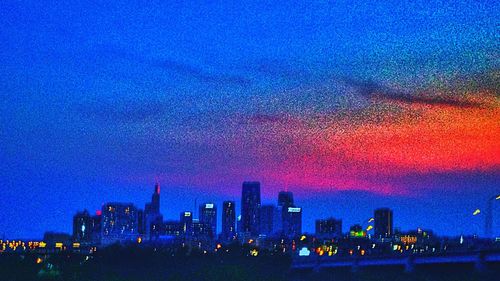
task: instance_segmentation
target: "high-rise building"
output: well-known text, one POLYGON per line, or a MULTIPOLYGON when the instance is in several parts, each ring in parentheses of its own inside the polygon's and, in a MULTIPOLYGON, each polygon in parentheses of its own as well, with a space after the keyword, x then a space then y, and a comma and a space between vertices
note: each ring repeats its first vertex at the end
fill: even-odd
POLYGON ((138 211, 138 232, 140 235, 144 235, 146 231, 145 230, 145 224, 144 220, 145 220, 144 210, 140 209, 138 211))
POLYGON ((316 219, 315 226, 315 232, 318 237, 331 238, 341 238, 342 236, 342 220, 338 220, 334 218, 327 218, 329 219, 317 220, 316 219))
POLYGON ((235 226, 236 221, 235 202, 233 201, 224 201, 223 203, 222 218, 222 238, 227 241, 236 239, 236 224, 235 226))
POLYGON ((154 186, 154 191, 151 202, 146 204, 144 212, 143 224, 140 229, 142 233, 144 229, 144 233, 147 239, 153 238, 151 232, 153 223, 157 224, 163 220, 160 211, 160 186, 158 182, 154 186))
POLYGON ((260 191, 260 182, 244 182, 242 186, 241 210, 242 222, 242 229, 238 231, 245 234, 245 236, 258 236, 260 233, 260 206, 261 202, 260 191))
POLYGON ((180 220, 181 230, 184 236, 189 237, 192 235, 193 213, 189 211, 185 211, 180 213, 180 220))
POLYGON ((171 236, 176 236, 174 237, 180 236, 184 233, 183 230, 181 223, 178 221, 165 221, 163 224, 163 231, 162 235, 171 236))
POLYGON ((273 205, 262 205, 260 209, 260 234, 268 236, 273 235, 275 230, 274 225, 275 215, 276 211, 276 207, 273 205))
POLYGON ((102 226, 101 221, 102 223, 102 210, 97 210, 95 215, 93 217, 92 215, 93 224, 92 239, 92 243, 95 245, 97 245, 101 243, 101 237, 102 231, 101 233, 102 226))
POLYGON ((72 234, 73 241, 78 242, 82 244, 88 244, 92 243, 92 239, 94 228, 94 222, 88 211, 84 210, 83 212, 78 212, 73 218, 73 236, 72 234))
POLYGON ((289 207, 285 209, 283 209, 284 218, 283 223, 283 234, 290 238, 295 237, 301 235, 302 231, 302 208, 298 207, 289 207))
POLYGON ((293 194, 292 192, 284 191, 280 191, 278 195, 278 206, 283 206, 287 208, 294 205, 293 194))
POLYGON ((376 209, 374 213, 374 221, 375 219, 374 228, 374 233, 376 238, 384 238, 391 237, 393 234, 393 212, 391 209, 387 208, 379 208, 381 209, 376 209))
POLYGON ((237 223, 236 221, 237 227, 237 234, 240 235, 241 235, 243 229, 242 224, 242 218, 241 213, 238 217, 237 215, 237 223))
POLYGON ((102 244, 111 244, 117 242, 135 241, 138 236, 138 216, 137 209, 132 203, 106 203, 102 209, 102 221, 101 238, 102 244))
POLYGON ((294 205, 293 193, 288 191, 280 191, 278 197, 278 208, 281 212, 281 234, 282 234, 288 237, 293 237, 297 235, 301 234, 302 220, 302 209, 294 205))
POLYGON ((217 209, 215 204, 211 203, 205 203, 200 206, 200 220, 199 218, 200 223, 210 226, 209 227, 208 231, 212 237, 216 237, 217 225, 217 209))

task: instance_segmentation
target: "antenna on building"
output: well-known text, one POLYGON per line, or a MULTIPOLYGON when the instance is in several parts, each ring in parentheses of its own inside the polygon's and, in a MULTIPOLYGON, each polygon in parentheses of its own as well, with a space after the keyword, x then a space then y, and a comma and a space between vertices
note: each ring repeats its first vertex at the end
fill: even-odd
POLYGON ((156 175, 155 178, 155 193, 158 193, 159 195, 160 191, 160 186, 158 178, 158 175, 156 175))

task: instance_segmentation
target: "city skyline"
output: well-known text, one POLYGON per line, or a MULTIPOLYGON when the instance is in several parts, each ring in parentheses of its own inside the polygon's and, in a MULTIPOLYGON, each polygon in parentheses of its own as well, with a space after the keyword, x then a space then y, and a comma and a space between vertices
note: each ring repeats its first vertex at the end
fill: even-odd
MULTIPOLYGON (((107 202, 132 202, 141 206, 151 201, 150 182, 161 181, 163 197, 159 209, 166 219, 178 219, 182 210, 199 211, 195 203, 216 202, 220 213, 223 200, 235 201, 239 215, 241 182, 252 180, 261 181, 261 205, 275 203, 279 190, 292 191, 296 205, 302 208, 303 230, 314 231, 314 218, 342 218, 345 227, 361 222, 382 206, 394 210, 394 225, 403 229, 428 228, 442 235, 483 234, 484 211, 474 216, 474 210, 487 208, 488 200, 500 189, 500 115, 497 13, 500 2, 467 0, 447 1, 402 0, 372 1, 278 1, 273 5, 235 1, 228 3, 155 1, 144 3, 125 1, 115 7, 84 0, 77 4, 49 4, 34 0, 4 1, 0 4, 0 191, 0 235, 22 238, 39 237, 48 229, 70 232, 72 214, 85 207, 93 212, 107 202)), ((492 230, 499 229, 499 203, 492 206, 496 218, 492 230)), ((154 207, 148 217, 153 221, 158 213, 154 207)))
MULTIPOLYGON (((267 201, 263 204, 256 202, 260 218, 257 224, 258 231, 250 235, 255 238, 262 234, 273 237, 277 232, 264 232, 262 223, 263 209, 272 207, 273 212, 270 224, 275 224, 277 219, 280 221, 279 226, 273 225, 275 230, 283 228, 284 233, 293 233, 291 237, 296 237, 302 234, 312 234, 319 235, 323 233, 317 223, 329 223, 325 229, 337 229, 331 233, 348 234, 350 228, 358 226, 369 235, 374 238, 392 237, 395 231, 407 232, 422 229, 433 231, 435 235, 454 237, 462 235, 472 235, 467 233, 438 233, 430 226, 413 225, 408 228, 402 228, 397 224, 398 220, 394 224, 394 210, 389 206, 379 206, 373 209, 371 214, 353 221, 346 220, 342 217, 333 214, 314 218, 306 224, 312 229, 304 229, 302 216, 303 208, 294 204, 293 192, 283 190, 276 194, 274 203, 267 201), (295 232, 285 226, 288 220, 285 216, 286 210, 291 207, 300 213, 301 221, 298 226, 300 230, 295 232), (330 224, 340 221, 340 229, 330 224), (371 227, 365 230, 367 226, 371 227)), ((148 225, 156 223, 183 223, 183 214, 188 213, 190 220, 210 225, 216 229, 213 239, 219 239, 226 242, 223 230, 224 212, 227 202, 234 212, 233 233, 240 237, 244 231, 244 227, 240 224, 242 209, 236 202, 229 200, 224 200, 219 206, 219 202, 209 201, 199 204, 195 201, 192 209, 172 210, 168 213, 176 212, 177 216, 164 216, 160 208, 160 183, 156 180, 151 202, 145 202, 143 207, 135 202, 129 202, 107 201, 94 213, 87 208, 80 208, 74 212, 73 222, 70 231, 58 229, 45 229, 43 234, 50 233, 67 233, 79 242, 90 239, 79 232, 80 227, 75 227, 75 219, 80 216, 99 218, 99 233, 101 228, 106 229, 106 223, 101 224, 101 216, 106 213, 109 205, 115 208, 133 208, 133 212, 137 214, 136 223, 138 222, 135 233, 145 241, 149 241, 153 235, 148 229, 148 225), (151 211, 155 218, 150 219, 151 211), (180 221, 178 215, 180 211, 181 215, 180 221)), ((482 221, 476 220, 476 230, 474 234, 485 238, 485 227, 487 208, 475 210, 471 215, 475 216, 480 213, 484 213, 482 221)), ((242 185, 242 191, 245 195, 245 186, 257 186, 259 191, 259 199, 261 183, 257 181, 244 181, 242 185)), ((95 223, 79 219, 78 221, 89 230, 88 224, 95 223)), ((500 193, 490 198, 492 203, 500 199, 500 193)), ((9 237, 15 239, 20 238, 27 239, 27 237, 9 237)), ((493 219, 494 225, 498 223, 493 219)), ((496 214, 492 213, 492 218, 496 214)), ((32 239, 38 237, 28 237, 32 239)), ((496 235, 494 232, 489 234, 496 235)), ((112 237, 110 241, 114 241, 112 237)))

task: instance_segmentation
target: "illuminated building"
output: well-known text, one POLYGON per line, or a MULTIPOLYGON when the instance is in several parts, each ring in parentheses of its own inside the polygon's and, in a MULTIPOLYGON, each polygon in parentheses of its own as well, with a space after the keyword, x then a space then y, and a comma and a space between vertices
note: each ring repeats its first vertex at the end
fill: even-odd
POLYGON ((260 233, 260 206, 261 202, 260 193, 260 182, 244 182, 242 186, 241 211, 242 220, 241 225, 241 230, 237 230, 241 233, 245 233, 243 234, 257 237, 260 233))
POLYGON ((302 232, 302 208, 298 207, 289 207, 283 210, 284 217, 283 222, 283 233, 288 237, 294 237, 299 236, 302 232))
POLYGON ((241 232, 242 234, 242 218, 240 214, 237 218, 237 230, 238 236, 241 232))
POLYGON ((280 224, 275 227, 281 230, 280 232, 284 235, 288 237, 293 237, 301 234, 302 222, 302 209, 294 205, 293 193, 286 191, 281 191, 278 195, 278 211, 281 212, 281 220, 280 224))
POLYGON ((217 225, 217 209, 215 204, 211 203, 205 203, 200 206, 200 219, 199 217, 200 223, 210 226, 209 227, 207 231, 211 234, 208 234, 212 237, 216 237, 217 225))
POLYGON ((223 203, 222 218, 222 236, 225 241, 234 240, 236 236, 236 227, 235 222, 236 224, 236 218, 235 205, 234 201, 224 201, 223 203))
POLYGON ((105 245, 119 242, 136 241, 138 234, 138 213, 136 207, 130 203, 108 203, 103 206, 102 213, 101 243, 105 245))
POLYGON ((102 227, 101 223, 102 219, 102 211, 100 210, 99 209, 96 213, 96 215, 92 216, 93 224, 92 239, 92 243, 93 245, 97 245, 101 243, 101 231, 102 227))
POLYGON ((71 244, 71 239, 72 239, 71 235, 67 234, 68 233, 50 232, 45 232, 44 235, 43 240, 46 245, 47 248, 53 248, 57 246, 61 246, 59 250, 62 250, 62 246, 71 244))
POLYGON ((160 213, 160 186, 158 182, 154 186, 154 191, 151 202, 146 204, 144 212, 143 225, 141 227, 141 231, 143 228, 147 239, 151 239, 152 237, 157 236, 158 233, 151 233, 151 230, 158 229, 152 226, 153 223, 158 225, 163 219, 160 213))
POLYGON ((273 235, 275 230, 274 226, 275 214, 277 211, 275 206, 273 205, 262 205, 260 209, 260 234, 268 236, 273 235))
POLYGON ((72 234, 73 241, 78 242, 82 244, 90 244, 92 241, 92 235, 94 228, 94 223, 92 218, 87 210, 82 211, 84 212, 78 212, 73 218, 73 236, 72 234))
POLYGON ((393 211, 387 208, 381 208, 376 210, 375 210, 374 214, 375 224, 374 229, 374 233, 376 238, 382 238, 391 237, 393 234, 393 211))
POLYGON ((163 233, 161 234, 168 236, 181 236, 183 233, 183 229, 182 224, 178 221, 165 221, 163 224, 163 233))
POLYGON ((315 226, 315 232, 318 237, 333 238, 341 238, 342 236, 342 220, 338 220, 334 218, 327 218, 329 219, 317 220, 316 219, 315 226))
POLYGON ((180 221, 182 233, 187 237, 191 236, 192 232, 193 217, 192 212, 186 211, 180 213, 180 221))
POLYGON ((365 238, 367 235, 366 231, 363 229, 361 225, 357 224, 350 227, 349 236, 352 238, 365 238))
POLYGON ((193 238, 198 239, 211 239, 213 234, 212 231, 212 227, 210 224, 202 222, 196 219, 194 219, 192 225, 192 234, 193 238))

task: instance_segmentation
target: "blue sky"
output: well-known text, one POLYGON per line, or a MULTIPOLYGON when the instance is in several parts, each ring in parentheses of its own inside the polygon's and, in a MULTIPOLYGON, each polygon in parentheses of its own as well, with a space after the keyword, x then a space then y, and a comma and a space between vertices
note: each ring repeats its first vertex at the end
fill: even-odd
POLYGON ((45 230, 70 231, 72 213, 85 208, 98 210, 103 202, 121 200, 143 205, 150 196, 156 176, 162 183, 163 212, 172 219, 183 209, 193 209, 194 199, 201 201, 232 199, 238 201, 242 180, 262 180, 265 201, 274 201, 283 187, 295 192, 298 203, 304 206, 305 231, 312 231, 314 217, 334 216, 344 218, 346 227, 367 217, 375 207, 388 206, 395 209, 396 224, 405 229, 421 226, 452 234, 477 232, 469 213, 500 189, 499 161, 492 155, 500 143, 491 136, 500 129, 493 121, 498 115, 498 1, 318 1, 242 2, 196 1, 185 3, 174 1, 124 1, 118 4, 102 1, 57 2, 7 1, 0 3, 0 184, 4 199, 0 207, 0 234, 22 237, 41 236, 45 230), (359 127, 374 130, 373 139, 384 140, 397 124, 386 124, 389 118, 410 126, 421 121, 430 127, 415 126, 425 144, 408 153, 408 140, 397 144, 382 141, 374 147, 393 149, 401 158, 381 163, 376 155, 358 153, 372 148, 372 144, 344 146, 344 139, 360 135, 359 127), (442 147, 443 153, 423 149, 426 145, 442 147), (464 108, 464 104, 479 104, 482 109, 464 108), (463 126, 454 127, 448 120, 458 120, 463 126), (449 137, 453 142, 435 142, 449 137), (458 144, 456 155, 449 149, 458 144), (435 130, 447 133, 434 137, 435 130))

